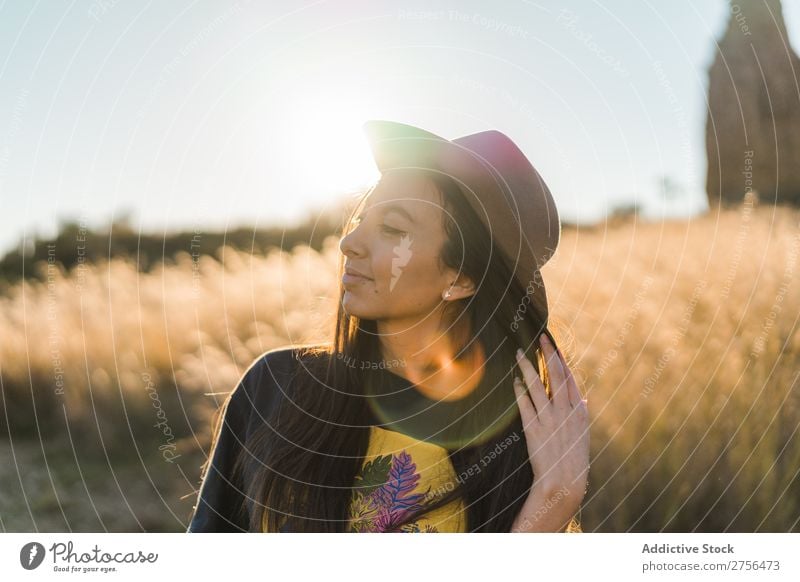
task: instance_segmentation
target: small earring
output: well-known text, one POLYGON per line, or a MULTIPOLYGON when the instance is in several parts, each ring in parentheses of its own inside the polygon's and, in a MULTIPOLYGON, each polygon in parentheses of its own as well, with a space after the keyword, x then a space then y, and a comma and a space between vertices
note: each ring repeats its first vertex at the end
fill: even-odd
POLYGON ((446 299, 450 297, 451 296, 451 292, 452 291, 448 290, 444 293, 444 298, 446 299))

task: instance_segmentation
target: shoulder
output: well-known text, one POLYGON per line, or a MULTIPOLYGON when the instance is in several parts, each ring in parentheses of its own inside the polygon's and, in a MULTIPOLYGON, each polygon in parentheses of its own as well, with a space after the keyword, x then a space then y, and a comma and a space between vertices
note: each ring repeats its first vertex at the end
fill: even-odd
POLYGON ((258 407, 274 403, 275 398, 279 398, 284 395, 290 381, 300 370, 321 364, 327 361, 329 352, 325 345, 314 344, 310 345, 287 345, 271 349, 263 353, 253 360, 242 375, 231 398, 241 401, 248 401, 258 407))

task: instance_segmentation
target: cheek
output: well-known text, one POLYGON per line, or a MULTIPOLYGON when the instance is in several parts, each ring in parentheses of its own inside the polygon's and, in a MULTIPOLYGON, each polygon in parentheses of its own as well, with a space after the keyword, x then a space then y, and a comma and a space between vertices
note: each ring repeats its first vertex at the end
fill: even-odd
POLYGON ((402 292, 404 294, 440 294, 441 276, 438 269, 438 258, 427 249, 423 241, 417 241, 407 247, 401 244, 391 245, 383 253, 375 256, 374 272, 377 286, 380 291, 402 292))

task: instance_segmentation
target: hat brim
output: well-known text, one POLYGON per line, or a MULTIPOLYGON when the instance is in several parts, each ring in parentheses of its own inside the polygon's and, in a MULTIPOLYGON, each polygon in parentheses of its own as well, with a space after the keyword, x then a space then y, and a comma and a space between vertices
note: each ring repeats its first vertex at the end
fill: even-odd
POLYGON ((443 173, 457 183, 485 223, 490 222, 490 216, 482 202, 490 199, 504 202, 508 205, 515 206, 515 201, 504 186, 503 178, 478 154, 456 140, 451 141, 421 128, 393 121, 379 120, 371 120, 364 123, 363 128, 372 151, 375 162, 381 173, 394 169, 413 169, 428 170, 443 173))
POLYGON ((450 143, 447 139, 425 130, 414 126, 392 121, 380 120, 371 120, 363 123, 363 129, 373 153, 376 164, 381 171, 398 168, 417 168, 436 169, 438 165, 438 159, 443 148, 450 143))

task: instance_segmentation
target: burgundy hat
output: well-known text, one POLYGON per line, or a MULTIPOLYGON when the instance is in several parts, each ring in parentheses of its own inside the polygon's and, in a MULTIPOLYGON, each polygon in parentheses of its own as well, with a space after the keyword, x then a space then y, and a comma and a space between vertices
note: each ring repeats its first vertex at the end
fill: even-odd
POLYGON ((496 130, 489 130, 449 140, 417 127, 397 122, 382 120, 371 120, 364 123, 363 128, 380 172, 392 169, 413 168, 440 171, 456 182, 515 271, 515 275, 531 297, 531 302, 540 309, 547 321, 548 312, 546 295, 540 269, 553 255, 560 239, 561 226, 555 202, 545 182, 524 154, 508 136, 496 130))

